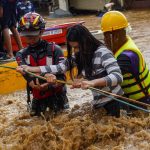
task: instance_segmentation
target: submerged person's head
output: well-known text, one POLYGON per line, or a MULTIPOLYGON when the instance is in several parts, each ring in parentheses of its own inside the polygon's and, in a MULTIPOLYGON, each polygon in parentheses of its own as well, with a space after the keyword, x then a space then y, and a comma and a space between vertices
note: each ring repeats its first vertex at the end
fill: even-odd
POLYGON ((26 14, 20 19, 19 26, 19 28, 21 35, 25 37, 27 44, 32 45, 36 44, 39 40, 41 37, 41 36, 45 29, 45 22, 43 18, 38 13, 30 12, 26 14))
POLYGON ((68 29, 66 39, 67 37, 67 43, 68 59, 72 56, 73 52, 75 55, 79 71, 79 72, 84 69, 86 74, 90 74, 91 73, 92 65, 92 60, 94 53, 101 44, 102 46, 102 43, 94 37, 86 27, 82 25, 74 25, 68 29))
POLYGON ((101 21, 101 30, 103 31, 104 35, 104 39, 105 43, 107 46, 109 48, 114 52, 118 50, 126 41, 127 40, 126 35, 126 29, 129 25, 128 21, 124 14, 118 11, 110 11, 106 13, 105 13, 102 18, 101 21))

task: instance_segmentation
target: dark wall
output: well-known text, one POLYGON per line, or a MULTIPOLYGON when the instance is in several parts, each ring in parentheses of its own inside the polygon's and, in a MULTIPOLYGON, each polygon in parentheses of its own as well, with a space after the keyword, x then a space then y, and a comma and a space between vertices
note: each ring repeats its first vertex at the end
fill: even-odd
POLYGON ((139 8, 150 8, 150 0, 125 0, 125 7, 130 9, 139 8))

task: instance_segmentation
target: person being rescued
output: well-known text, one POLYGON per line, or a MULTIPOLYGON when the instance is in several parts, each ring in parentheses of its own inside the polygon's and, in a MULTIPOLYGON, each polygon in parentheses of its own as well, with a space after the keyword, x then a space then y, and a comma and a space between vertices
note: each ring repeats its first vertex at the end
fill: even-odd
MULTIPOLYGON (((121 84, 123 80, 120 68, 119 67, 116 60, 113 55, 111 51, 104 46, 104 44, 97 40, 89 31, 85 26, 81 25, 74 25, 68 29, 66 38, 67 40, 67 50, 68 54, 67 59, 57 65, 47 65, 38 67, 22 66, 24 69, 32 72, 45 73, 52 73, 48 75, 47 76, 47 81, 50 83, 54 83, 56 78, 54 74, 61 73, 65 73, 69 69, 71 73, 72 68, 77 65, 78 73, 78 78, 74 80, 72 87, 73 88, 79 88, 86 89, 89 87, 96 87, 106 91, 121 95, 123 94, 123 92, 120 85, 121 84)), ((93 93, 93 99, 92 104, 94 109, 100 108, 102 107, 106 110, 108 115, 110 115, 118 117, 120 116, 120 106, 119 102, 112 100, 113 99, 102 95, 95 92, 91 92, 93 93)), ((18 68, 18 70, 21 69, 22 68, 18 68)))
MULTIPOLYGON (((41 39, 41 36, 44 31, 45 27, 45 22, 43 18, 39 14, 30 12, 30 13, 25 14, 21 19, 19 23, 19 28, 20 32, 25 38, 28 45, 27 47, 19 51, 16 55, 16 59, 19 65, 39 66, 52 65, 56 65, 61 62, 64 58, 63 52, 59 46, 53 43, 49 43, 46 41, 41 39)), ((54 111, 57 112, 66 108, 68 108, 68 100, 66 94, 66 86, 63 84, 49 84, 39 80, 22 72, 23 75, 27 82, 27 84, 31 90, 33 97, 33 99, 31 105, 31 115, 35 115, 39 116, 42 112, 44 113, 48 107, 54 111)), ((59 73, 61 74, 56 75, 58 79, 63 80, 65 80, 65 76, 63 73, 59 73)))
POLYGON ((128 20, 127 19, 124 15, 124 14, 118 11, 112 11, 105 13, 101 20, 101 29, 103 32, 104 36, 104 40, 108 48, 111 49, 121 69, 123 76, 123 82, 121 86, 124 91, 124 96, 139 101, 150 104, 150 73, 148 67, 140 50, 133 41, 130 36, 127 35, 127 29, 129 26, 128 20))

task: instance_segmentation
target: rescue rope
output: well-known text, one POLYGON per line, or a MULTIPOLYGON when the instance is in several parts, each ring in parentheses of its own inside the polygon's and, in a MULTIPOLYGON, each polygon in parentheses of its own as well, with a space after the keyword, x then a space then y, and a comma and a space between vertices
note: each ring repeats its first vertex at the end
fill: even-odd
MULTIPOLYGON (((89 87, 88 89, 89 89, 96 92, 101 94, 105 96, 113 99, 121 103, 128 105, 132 107, 143 111, 146 112, 150 113, 150 110, 145 109, 141 107, 133 105, 134 104, 128 103, 129 102, 131 102, 147 107, 150 107, 150 105, 145 103, 141 102, 128 98, 112 93, 98 89, 93 87, 89 87), (120 98, 123 100, 118 99, 116 98, 120 98), (123 101, 124 99, 125 101, 123 101), (127 103, 126 101, 127 101, 128 101, 127 103)), ((43 80, 46 81, 46 78, 39 75, 37 75, 34 73, 24 70, 24 72, 28 74, 43 80)), ((61 80, 56 80, 56 82, 69 85, 72 85, 72 83, 61 80)), ((16 68, 14 67, 0 65, 0 67, 4 68, 13 69, 11 70, 16 70, 16 68)))
POLYGON ((150 107, 150 105, 136 100, 129 98, 119 95, 105 91, 92 87, 91 87, 88 89, 94 90, 98 92, 99 92, 113 96, 117 98, 119 98, 129 102, 132 102, 137 104, 142 105, 146 107, 150 107))
MULTIPOLYGON (((120 96, 112 93, 110 93, 102 90, 96 89, 98 88, 89 87, 89 89, 99 93, 107 97, 112 98, 112 99, 124 104, 125 104, 134 108, 141 110, 145 112, 150 113, 150 110, 145 109, 141 107, 134 105, 125 101, 115 98, 114 96, 118 97, 120 96)), ((140 102, 140 104, 144 106, 145 104, 145 103, 140 102)), ((146 105, 148 108, 150 105, 146 104, 146 105)), ((119 97, 126 98, 122 96, 121 96, 119 97)), ((138 101, 133 100, 133 101, 138 102, 138 101)))
POLYGON ((14 67, 6 66, 0 65, 1 68, 6 68, 14 70, 16 70, 16 68, 14 67))

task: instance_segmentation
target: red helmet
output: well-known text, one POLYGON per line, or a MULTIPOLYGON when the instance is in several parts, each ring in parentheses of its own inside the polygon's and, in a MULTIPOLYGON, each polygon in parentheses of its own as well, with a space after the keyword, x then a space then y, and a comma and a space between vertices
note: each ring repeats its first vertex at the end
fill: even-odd
POLYGON ((18 28, 20 32, 25 31, 38 31, 36 30, 40 31, 39 30, 41 31, 45 29, 45 24, 46 24, 44 20, 40 15, 40 14, 32 12, 28 12, 30 13, 27 13, 20 19, 19 26, 18 28))

